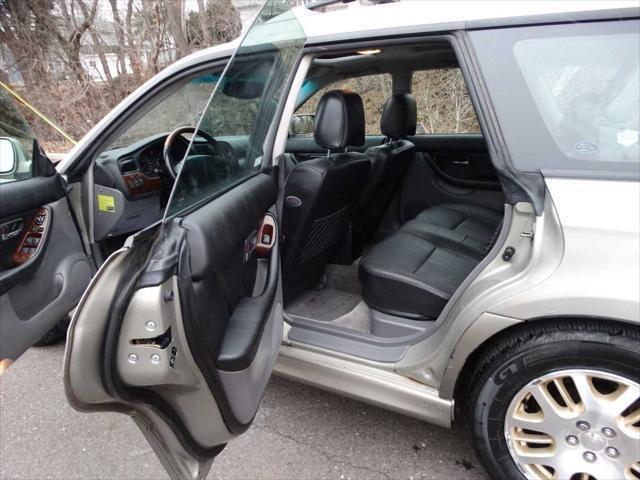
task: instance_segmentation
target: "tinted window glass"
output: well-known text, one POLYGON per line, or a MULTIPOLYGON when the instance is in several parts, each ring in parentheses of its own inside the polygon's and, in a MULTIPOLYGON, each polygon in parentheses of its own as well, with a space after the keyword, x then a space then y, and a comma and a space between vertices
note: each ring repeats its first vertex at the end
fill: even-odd
POLYGON ((155 99, 155 104, 130 125, 115 139, 105 148, 107 150, 127 146, 161 133, 168 133, 179 127, 186 126, 195 126, 202 113, 211 94, 218 80, 220 72, 198 73, 195 77, 177 83, 169 87, 155 99))
POLYGON ((417 106, 417 134, 479 133, 480 129, 461 70, 457 68, 448 68, 412 72, 412 93, 416 100, 417 106))
POLYGON ((392 79, 390 75, 386 74, 378 74, 346 79, 330 83, 319 90, 296 111, 297 114, 315 114, 318 103, 321 97, 327 92, 333 90, 349 90, 359 94, 363 100, 365 113, 366 135, 380 135, 380 119, 384 105, 386 101, 392 93, 392 79))
POLYGON ((541 169, 586 170, 597 169, 639 173, 640 89, 640 25, 636 20, 602 23, 563 25, 471 32, 471 36, 480 60, 481 69, 489 87, 491 97, 512 158, 521 170, 535 171, 541 169))
POLYGON ((214 197, 257 173, 262 165, 265 139, 273 121, 287 81, 295 65, 306 40, 304 31, 288 5, 280 0, 268 0, 217 83, 197 127, 214 139, 205 141, 196 140, 200 136, 193 136, 187 153, 179 171, 166 212, 166 218, 180 213, 214 197), (224 136, 230 143, 232 135, 235 147, 242 145, 243 157, 228 142, 220 139, 224 136), (274 11, 280 14, 273 18, 274 11))

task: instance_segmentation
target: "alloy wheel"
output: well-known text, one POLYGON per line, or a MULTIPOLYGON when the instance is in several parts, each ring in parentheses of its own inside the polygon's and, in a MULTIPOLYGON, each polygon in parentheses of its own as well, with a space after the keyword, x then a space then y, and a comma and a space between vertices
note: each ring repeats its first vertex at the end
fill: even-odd
POLYGON ((602 371, 586 369, 571 369, 549 373, 530 382, 515 395, 507 411, 504 432, 508 447, 514 461, 527 479, 595 480, 616 479, 640 480, 640 384, 628 378, 602 371))

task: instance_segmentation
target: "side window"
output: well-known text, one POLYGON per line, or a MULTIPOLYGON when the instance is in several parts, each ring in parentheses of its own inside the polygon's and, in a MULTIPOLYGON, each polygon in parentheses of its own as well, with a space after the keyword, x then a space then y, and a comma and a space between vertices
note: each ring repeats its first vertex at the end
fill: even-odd
POLYGON ((196 126, 197 123, 218 80, 218 73, 204 72, 176 84, 156 100, 156 104, 143 114, 106 146, 104 150, 109 150, 129 146, 135 143, 161 133, 168 133, 181 126, 196 126))
POLYGON ((19 110, 5 91, 0 88, 0 184, 26 179, 32 177, 32 161, 35 138, 19 110))
POLYGON ((477 119, 461 70, 457 68, 443 68, 413 72, 411 90, 417 104, 417 134, 479 133, 480 129, 477 119))
POLYGON ((326 85, 315 93, 296 111, 296 115, 311 115, 315 114, 318 103, 323 94, 332 90, 343 89, 350 90, 358 94, 362 97, 364 105, 366 126, 365 135, 380 135, 380 119, 384 105, 386 101, 392 93, 392 79, 390 75, 386 74, 373 75, 351 78, 338 81, 326 85))
POLYGON ((538 110, 555 143, 565 155, 577 159, 587 156, 599 160, 617 157, 624 160, 639 162, 638 146, 640 85, 638 51, 640 36, 636 35, 613 35, 606 38, 593 37, 532 39, 519 41, 514 47, 514 55, 538 110))
POLYGON ((269 22, 274 12, 273 7, 282 6, 280 0, 270 0, 265 5, 245 36, 214 90, 199 121, 200 130, 207 133, 208 150, 203 152, 201 143, 192 137, 184 162, 179 170, 165 215, 165 219, 181 214, 225 192, 259 173, 264 164, 270 161, 266 140, 277 117, 278 106, 287 92, 287 79, 291 76, 306 41, 306 35, 296 16, 283 13, 276 22, 269 22))
POLYGON ((638 175, 640 158, 639 142, 640 126, 640 22, 633 20, 476 31, 470 33, 498 120, 513 162, 522 171, 556 170, 571 171, 600 170, 638 175))

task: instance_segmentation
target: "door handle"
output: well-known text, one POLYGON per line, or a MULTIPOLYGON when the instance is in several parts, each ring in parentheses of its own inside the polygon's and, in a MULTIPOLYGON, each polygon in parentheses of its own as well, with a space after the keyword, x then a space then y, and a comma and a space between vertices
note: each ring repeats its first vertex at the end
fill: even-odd
POLYGON ((470 166, 470 161, 468 160, 452 160, 452 163, 456 165, 466 166, 470 166))
POLYGON ((268 257, 271 250, 276 243, 277 227, 275 222, 275 218, 268 213, 264 218, 258 232, 258 237, 255 249, 257 255, 263 258, 268 257))
POLYGON ((18 236, 22 232, 24 225, 24 219, 19 219, 3 223, 0 227, 0 242, 4 242, 14 238, 18 236))

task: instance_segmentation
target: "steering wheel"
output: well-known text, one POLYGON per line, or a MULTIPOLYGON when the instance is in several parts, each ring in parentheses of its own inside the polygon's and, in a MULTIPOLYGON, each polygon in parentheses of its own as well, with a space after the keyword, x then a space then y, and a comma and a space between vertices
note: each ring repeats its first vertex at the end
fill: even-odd
POLYGON ((215 147, 218 143, 212 136, 200 129, 189 126, 182 126, 184 127, 179 127, 172 131, 166 138, 163 149, 163 155, 167 171, 174 181, 175 181, 183 159, 177 159, 173 158, 172 147, 176 139, 182 135, 188 133, 202 137, 211 145, 215 147))

